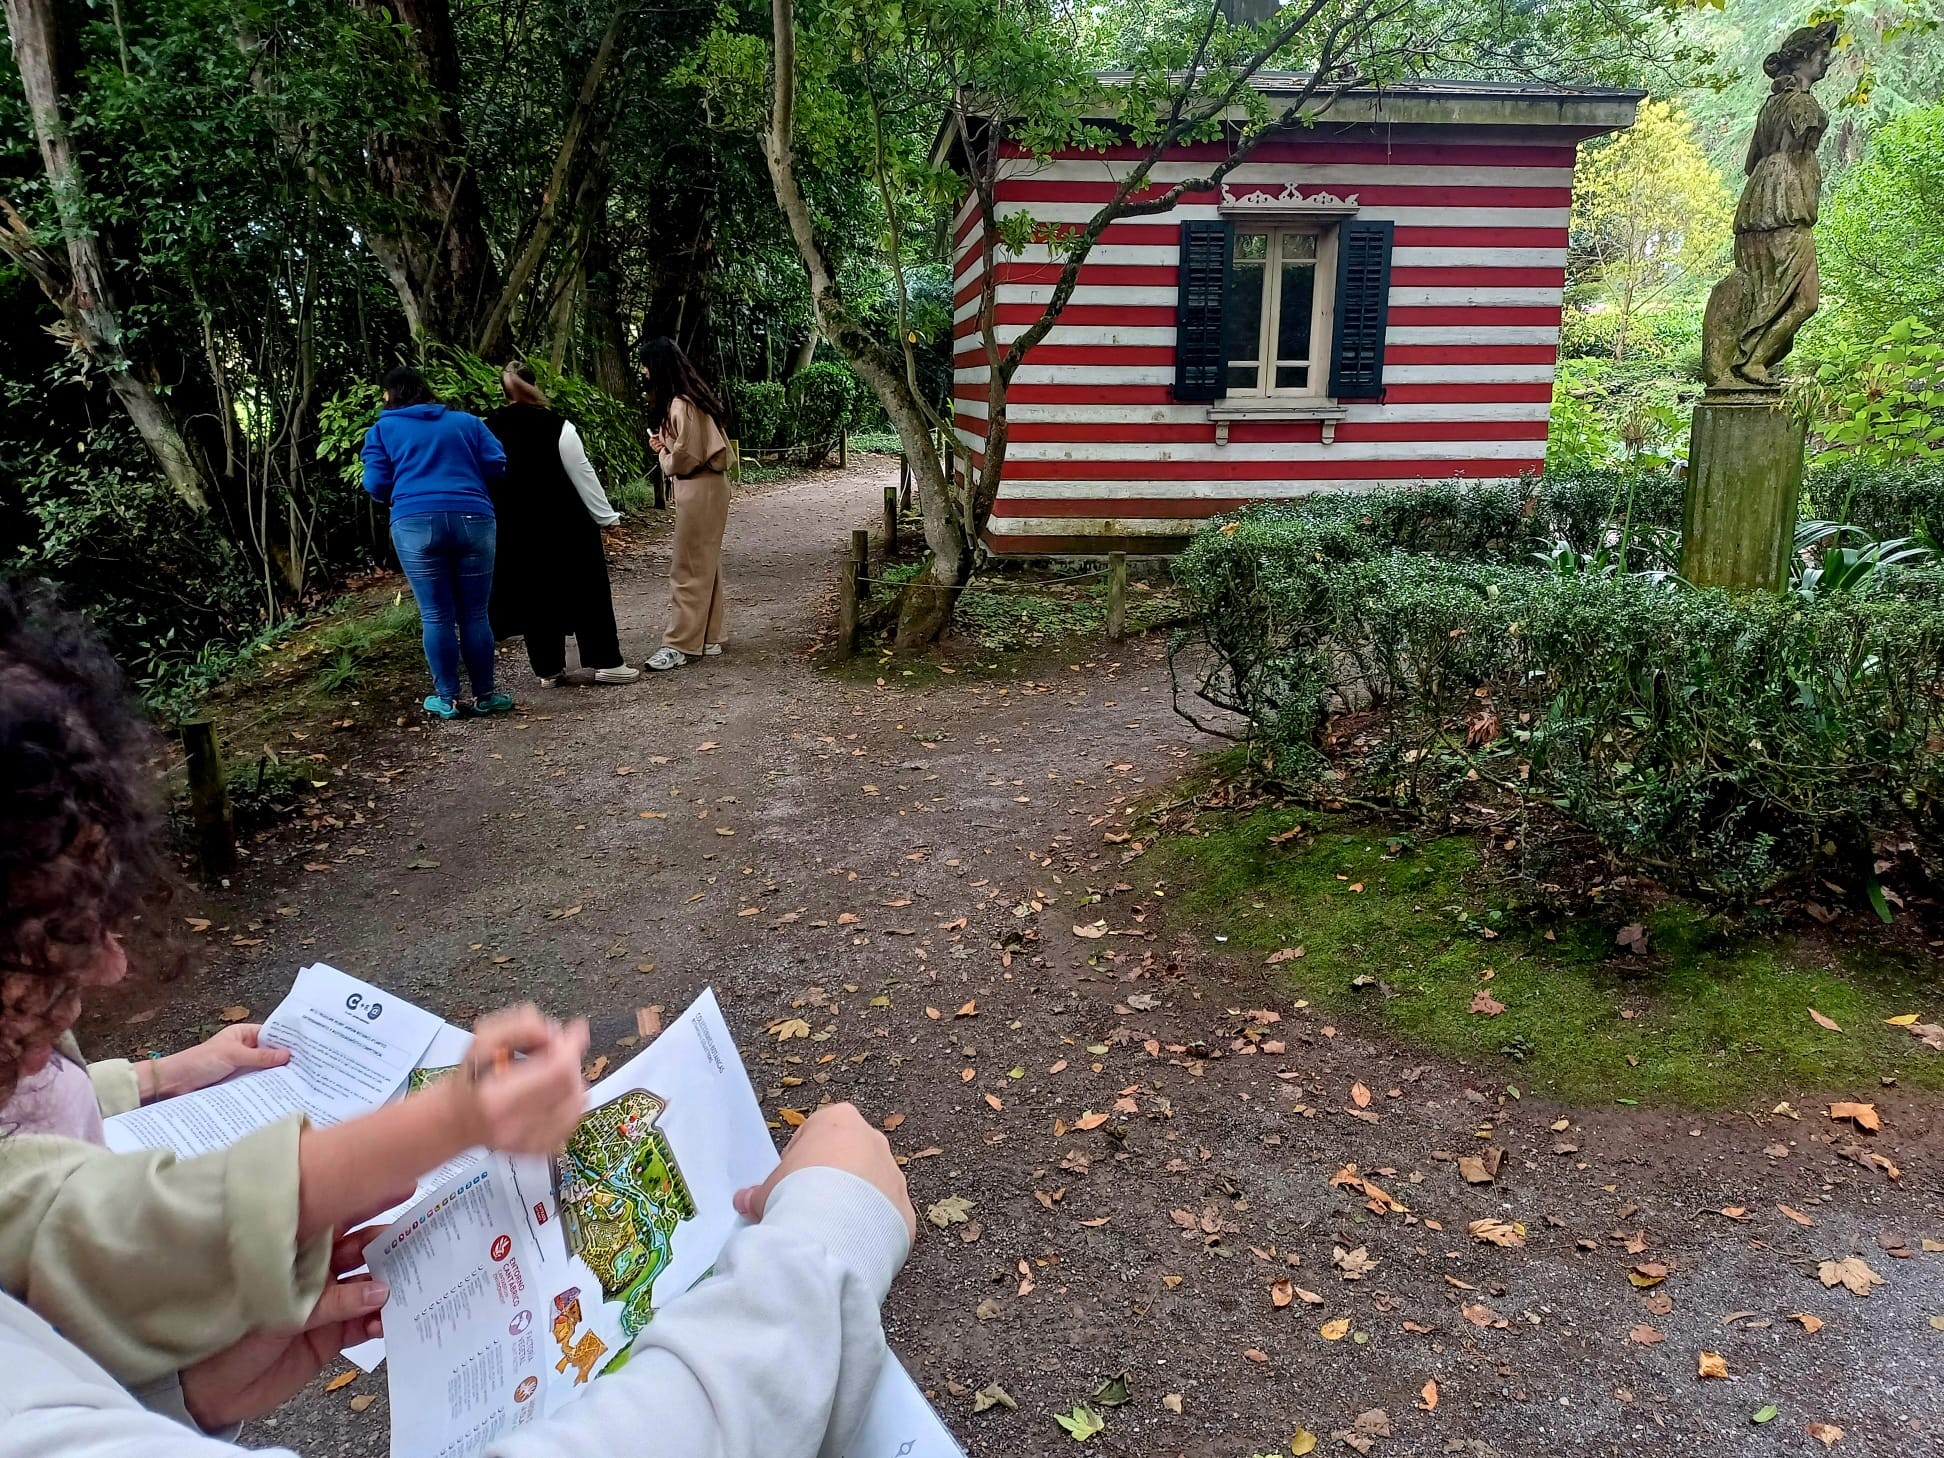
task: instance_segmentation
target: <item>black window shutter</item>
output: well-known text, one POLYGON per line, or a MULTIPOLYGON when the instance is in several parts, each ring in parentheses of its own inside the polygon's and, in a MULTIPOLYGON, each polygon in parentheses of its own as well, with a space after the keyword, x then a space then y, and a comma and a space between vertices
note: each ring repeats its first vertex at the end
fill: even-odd
POLYGON ((1227 359, 1223 315, 1231 248, 1231 225, 1225 220, 1183 222, 1181 226, 1174 397, 1185 402, 1222 399, 1226 393, 1227 359))
POLYGON ((1335 325, 1329 391, 1335 399, 1380 399, 1383 394, 1383 374, 1394 229, 1393 222, 1346 220, 1341 226, 1338 242, 1338 268, 1334 303, 1335 325))

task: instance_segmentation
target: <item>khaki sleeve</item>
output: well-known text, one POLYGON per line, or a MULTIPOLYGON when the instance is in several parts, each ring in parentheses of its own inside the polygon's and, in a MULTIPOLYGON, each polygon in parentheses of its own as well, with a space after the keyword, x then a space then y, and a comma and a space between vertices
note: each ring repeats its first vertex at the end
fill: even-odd
POLYGON ((139 1086, 133 1064, 128 1060, 112 1059, 86 1064, 86 1070, 92 1083, 101 1114, 108 1116, 129 1112, 140 1106, 139 1086))
POLYGON ((299 1247, 297 1241, 300 1118, 295 1116, 250 1134, 227 1150, 184 1161, 165 1151, 115 1153, 80 1141, 40 1136, 0 1137, 0 1283, 126 1385, 146 1384, 220 1351, 253 1330, 301 1326, 327 1280, 331 1240, 328 1232, 299 1247))
POLYGON ((664 473, 672 477, 687 477, 708 466, 726 447, 727 442, 711 416, 691 403, 687 398, 678 396, 670 404, 667 418, 662 431, 664 446, 660 458, 664 473))

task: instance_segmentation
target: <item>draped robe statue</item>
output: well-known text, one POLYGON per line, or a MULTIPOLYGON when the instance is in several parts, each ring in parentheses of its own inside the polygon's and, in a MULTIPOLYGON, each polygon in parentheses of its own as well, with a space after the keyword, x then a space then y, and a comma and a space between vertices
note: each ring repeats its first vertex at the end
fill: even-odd
POLYGON ((1816 152, 1829 118, 1810 90, 1827 72, 1838 32, 1834 21, 1795 30, 1764 60, 1764 70, 1773 80, 1772 92, 1758 114, 1745 165, 1747 180, 1733 220, 1735 269, 1712 290, 1703 320, 1704 375, 1711 392, 1779 390, 1772 368, 1790 351, 1796 334, 1819 307, 1819 283, 1813 227, 1817 219, 1820 172, 1816 152))

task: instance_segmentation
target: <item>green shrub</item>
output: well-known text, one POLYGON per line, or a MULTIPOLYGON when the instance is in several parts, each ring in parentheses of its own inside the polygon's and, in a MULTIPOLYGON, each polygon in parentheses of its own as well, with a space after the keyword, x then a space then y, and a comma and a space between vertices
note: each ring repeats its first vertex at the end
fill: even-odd
POLYGON ((1876 538, 1924 534, 1944 537, 1944 461, 1907 460, 1883 465, 1854 454, 1822 461, 1808 470, 1804 484, 1803 517, 1853 524, 1876 538))
POLYGON ((808 448, 813 461, 825 454, 843 435, 851 415, 858 388, 856 378, 847 367, 837 362, 819 360, 805 366, 789 382, 788 395, 794 426, 794 442, 808 448))
POLYGON ((734 426, 744 451, 749 452, 769 449, 777 444, 789 410, 785 386, 775 381, 735 381, 729 385, 729 402, 734 418, 734 426))
MULTIPOLYGON (((1563 576, 1520 563, 1515 552, 1465 553, 1470 560, 1395 547, 1392 535, 1348 517, 1337 500, 1311 518, 1288 506, 1246 511, 1203 532, 1176 563, 1176 578, 1200 619, 1174 646, 1177 664, 1192 646, 1200 698, 1245 717, 1256 755, 1286 780, 1337 773, 1321 753, 1330 716, 1350 708, 1371 713, 1378 727, 1362 793, 1434 815, 1487 788, 1554 811, 1595 836, 1613 859, 1689 889, 1742 899, 1817 861, 1868 878, 1879 837, 1909 838, 1936 870, 1944 836, 1944 571, 1928 567, 1873 574, 1852 591, 1814 596, 1728 593, 1679 587, 1634 574, 1563 576)), ((1480 487, 1459 492, 1496 511, 1503 498, 1480 487)), ((1368 514, 1372 526, 1395 519, 1396 507, 1368 514)), ((1549 517, 1541 491, 1532 515, 1549 517)))

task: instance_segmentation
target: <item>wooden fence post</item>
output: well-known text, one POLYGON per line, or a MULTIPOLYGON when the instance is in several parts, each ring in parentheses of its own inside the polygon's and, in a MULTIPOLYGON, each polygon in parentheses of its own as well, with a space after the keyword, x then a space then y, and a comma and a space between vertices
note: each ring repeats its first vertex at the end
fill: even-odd
POLYGON ((1106 635, 1109 641, 1120 642, 1124 635, 1127 586, 1127 555, 1123 550, 1109 553, 1109 567, 1107 583, 1108 594, 1106 618, 1106 635))
POLYGON ((211 720, 201 717, 183 721, 179 730, 187 755, 187 776, 199 858, 206 878, 217 879, 234 871, 236 860, 234 825, 220 750, 211 720))
POLYGON ((896 487, 886 486, 883 491, 883 509, 884 553, 887 560, 895 559, 898 549, 897 540, 899 513, 898 491, 896 487))
POLYGON ((840 578, 839 620, 837 649, 839 658, 846 659, 854 656, 863 606, 868 597, 869 531, 860 529, 853 532, 849 554, 840 578))

